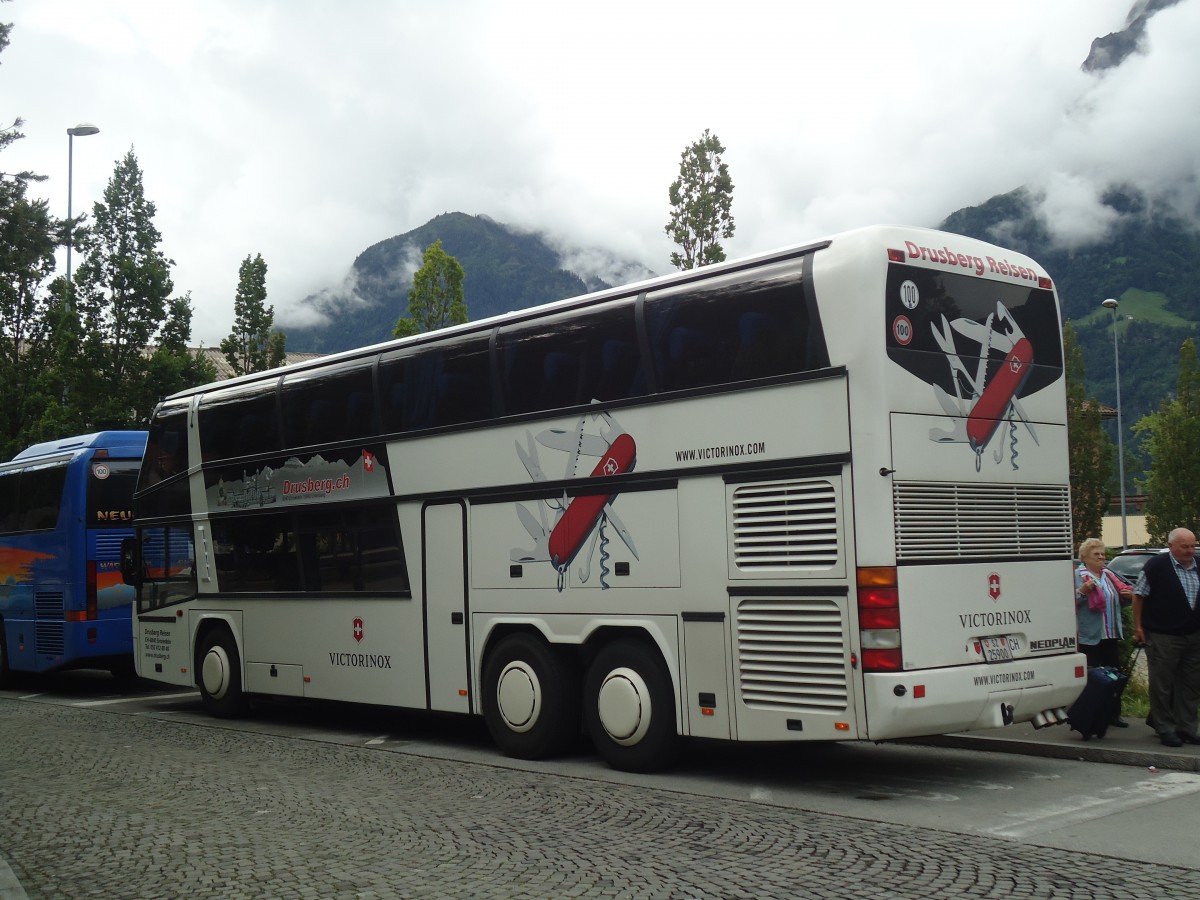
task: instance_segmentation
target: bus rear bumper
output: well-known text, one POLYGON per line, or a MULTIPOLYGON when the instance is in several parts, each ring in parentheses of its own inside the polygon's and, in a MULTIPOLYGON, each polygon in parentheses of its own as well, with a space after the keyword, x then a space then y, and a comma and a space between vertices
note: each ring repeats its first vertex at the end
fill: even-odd
POLYGON ((874 673, 863 675, 868 719, 865 738, 874 741, 994 728, 1029 721, 1045 711, 1067 707, 1078 697, 1085 683, 1085 657, 1077 653, 1008 662, 890 674, 874 673))

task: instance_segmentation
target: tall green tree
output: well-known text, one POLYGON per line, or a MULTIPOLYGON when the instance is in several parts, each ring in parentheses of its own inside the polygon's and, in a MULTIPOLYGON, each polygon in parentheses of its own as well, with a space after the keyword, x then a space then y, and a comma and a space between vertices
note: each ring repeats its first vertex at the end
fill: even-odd
POLYGON ((272 345, 273 306, 267 304, 266 278, 267 266, 260 253, 252 259, 249 254, 239 267, 239 281, 234 303, 235 321, 231 334, 221 341, 220 347, 235 372, 240 375, 261 371, 271 367, 272 345))
POLYGON ((60 360, 81 428, 108 427, 136 427, 144 423, 164 389, 151 379, 150 358, 157 352, 182 357, 176 361, 181 373, 189 367, 186 343, 191 331, 191 297, 172 298, 173 283, 169 271, 174 264, 160 249, 161 236, 153 221, 157 207, 145 197, 142 172, 132 149, 117 164, 101 201, 93 205, 94 224, 80 242, 83 258, 78 268, 70 317, 64 325, 77 330, 59 343, 65 347, 77 342, 78 353, 60 360))
POLYGON ((1098 401, 1086 394, 1084 357, 1071 324, 1066 322, 1063 332, 1067 401, 1067 418, 1073 534, 1074 547, 1086 538, 1100 536, 1110 497, 1109 487, 1113 469, 1113 444, 1101 426, 1101 407, 1098 401))
MULTIPOLYGON (((29 171, 0 172, 0 387, 0 459, 7 459, 37 438, 35 426, 47 408, 59 402, 61 386, 56 390, 51 377, 52 326, 55 315, 55 298, 46 286, 56 267, 55 252, 62 242, 62 222, 50 216, 46 200, 30 200, 27 194, 29 182, 43 181, 46 177, 29 171)), ((0 129, 0 153, 22 138, 22 118, 16 118, 10 126, 0 129)), ((0 23, 0 54, 8 46, 12 23, 0 23)))
POLYGON ((1149 452, 1150 464, 1145 481, 1147 528, 1151 542, 1165 544, 1169 531, 1180 526, 1195 530, 1200 526, 1200 493, 1196 485, 1196 464, 1200 457, 1200 362, 1194 340, 1189 337, 1181 346, 1176 396, 1163 401, 1157 411, 1143 418, 1134 425, 1134 431, 1142 435, 1144 448, 1149 452))
POLYGON ((726 254, 718 239, 733 236, 735 225, 730 211, 734 186, 722 156, 725 150, 718 137, 706 129, 701 138, 682 151, 679 176, 669 187, 669 200, 672 210, 665 232, 683 251, 671 253, 670 261, 677 269, 686 270, 725 260, 726 254))
POLYGON ((439 238, 424 253, 422 265, 414 275, 413 285, 408 294, 408 316, 399 318, 393 331, 394 336, 404 337, 467 322, 467 311, 463 286, 465 275, 464 269, 455 257, 445 252, 439 238))

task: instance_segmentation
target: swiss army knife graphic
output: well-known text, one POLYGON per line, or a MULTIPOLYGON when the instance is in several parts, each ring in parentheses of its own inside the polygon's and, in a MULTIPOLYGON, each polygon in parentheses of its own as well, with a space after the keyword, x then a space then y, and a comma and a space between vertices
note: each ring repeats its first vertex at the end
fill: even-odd
POLYGON ((997 302, 995 311, 982 323, 965 317, 948 320, 944 314, 931 326, 934 338, 946 357, 955 391, 954 397, 938 384, 933 385, 935 396, 954 424, 950 430, 930 429, 930 439, 939 442, 966 442, 976 455, 976 471, 980 470, 984 452, 999 430, 1001 434, 993 454, 994 463, 1002 462, 1006 438, 1012 469, 1018 469, 1018 430, 1023 426, 1037 445, 1038 439, 1035 429, 1022 408, 1017 396, 1033 368, 1033 347, 1002 302, 997 302), (977 360, 973 373, 965 360, 973 357, 977 360), (959 351, 959 339, 966 339, 967 351, 959 351), (996 364, 1000 353, 1004 357, 996 364))
MULTIPOLYGON (((534 542, 533 550, 513 549, 509 558, 514 562, 549 562, 558 572, 558 590, 563 590, 566 572, 590 539, 590 548, 578 571, 579 580, 585 583, 591 575, 594 556, 599 547, 600 586, 607 590, 608 526, 612 527, 635 558, 639 558, 631 533, 611 509, 617 493, 601 491, 570 497, 565 493, 560 497, 537 502, 536 513, 521 503, 515 504, 517 516, 534 542), (554 512, 553 523, 549 521, 549 511, 554 512)), ((547 481, 538 459, 537 445, 567 454, 563 479, 575 479, 582 458, 599 458, 588 477, 597 478, 625 474, 633 470, 636 459, 636 446, 633 438, 622 429, 608 413, 580 416, 574 431, 550 428, 535 436, 526 431, 526 446, 515 443, 517 455, 533 481, 547 481), (585 431, 589 420, 600 425, 598 433, 585 431)))

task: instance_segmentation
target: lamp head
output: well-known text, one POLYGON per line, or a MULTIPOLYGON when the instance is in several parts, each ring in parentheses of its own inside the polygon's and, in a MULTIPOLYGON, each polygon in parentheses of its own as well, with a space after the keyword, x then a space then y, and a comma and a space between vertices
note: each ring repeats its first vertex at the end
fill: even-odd
POLYGON ((95 125, 88 123, 82 123, 74 127, 67 129, 67 133, 72 137, 78 136, 80 137, 93 135, 99 132, 100 129, 95 125))
POLYGON ((1119 307, 1119 302, 1115 299, 1108 298, 1110 299, 1106 299, 1101 303, 1104 307, 1114 311, 1119 307))

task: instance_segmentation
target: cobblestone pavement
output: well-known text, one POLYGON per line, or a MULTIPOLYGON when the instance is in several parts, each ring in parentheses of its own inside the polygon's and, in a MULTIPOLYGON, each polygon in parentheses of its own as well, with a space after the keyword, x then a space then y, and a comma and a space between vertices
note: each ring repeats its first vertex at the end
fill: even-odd
POLYGON ((557 776, 143 718, 0 700, 0 852, 30 898, 459 898, 992 898, 1200 898, 1200 872, 1139 863, 942 831, 880 824, 859 819, 557 776))

